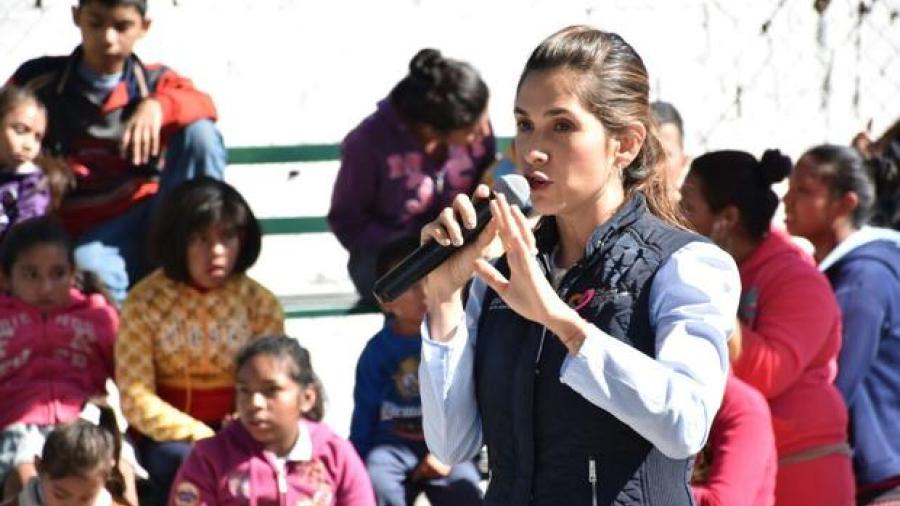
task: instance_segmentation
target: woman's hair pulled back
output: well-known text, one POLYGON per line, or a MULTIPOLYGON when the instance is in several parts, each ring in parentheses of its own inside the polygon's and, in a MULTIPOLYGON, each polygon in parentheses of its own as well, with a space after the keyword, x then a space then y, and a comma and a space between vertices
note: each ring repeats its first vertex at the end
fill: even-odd
POLYGON ((656 166, 665 157, 652 116, 649 99, 649 80, 646 68, 639 54, 621 37, 617 34, 579 25, 565 28, 548 37, 533 51, 526 64, 519 81, 519 88, 529 74, 540 71, 567 70, 577 76, 579 81, 575 87, 575 91, 585 108, 591 111, 611 135, 622 135, 633 124, 642 124, 647 133, 642 146, 635 160, 623 170, 622 179, 627 196, 639 190, 645 194, 650 212, 672 224, 683 225, 684 220, 672 196, 667 178, 656 166))
POLYGON ((870 220, 871 224, 900 230, 900 130, 898 136, 886 143, 885 147, 879 155, 867 160, 868 167, 874 181, 876 197, 870 220))
POLYGON ((892 165, 883 163, 881 159, 876 158, 866 161, 858 151, 850 147, 828 144, 823 144, 810 149, 800 158, 810 162, 809 166, 828 188, 832 197, 841 197, 850 192, 856 193, 858 203, 851 215, 851 221, 855 227, 859 227, 872 220, 875 224, 890 226, 888 216, 897 211, 888 209, 891 200, 896 200, 897 174, 892 165))

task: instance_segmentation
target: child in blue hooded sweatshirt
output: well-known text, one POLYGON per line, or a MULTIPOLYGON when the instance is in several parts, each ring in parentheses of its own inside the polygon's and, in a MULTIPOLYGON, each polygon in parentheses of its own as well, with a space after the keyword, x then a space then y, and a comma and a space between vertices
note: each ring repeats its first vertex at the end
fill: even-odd
MULTIPOLYGON (((478 484, 480 476, 473 462, 466 462, 452 467, 444 465, 428 452, 424 439, 418 376, 421 347, 420 329, 426 310, 423 287, 421 281, 392 302, 382 304, 382 308, 389 315, 383 328, 368 343, 358 359, 350 440, 366 463, 379 505, 402 506, 412 504, 419 493, 424 492, 433 506, 460 506, 479 505, 483 502, 478 484)), ((376 273, 379 278, 419 246, 418 236, 404 236, 389 243, 377 254, 376 273)))

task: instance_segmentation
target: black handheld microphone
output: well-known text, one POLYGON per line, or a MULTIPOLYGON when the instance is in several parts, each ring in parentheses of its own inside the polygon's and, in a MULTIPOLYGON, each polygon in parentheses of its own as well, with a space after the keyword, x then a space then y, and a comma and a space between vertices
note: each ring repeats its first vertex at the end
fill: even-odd
MULTIPOLYGON (((376 281, 373 291, 375 297, 382 303, 391 302, 453 255, 457 251, 477 238, 491 219, 490 197, 473 201, 476 213, 476 226, 470 230, 463 227, 463 246, 442 246, 436 241, 431 241, 422 245, 405 258, 391 270, 376 281)), ((494 191, 505 195, 510 204, 517 205, 524 210, 529 206, 530 192, 528 182, 523 176, 516 174, 509 174, 496 179, 494 186, 494 191)), ((492 191, 491 198, 495 197, 492 191)))

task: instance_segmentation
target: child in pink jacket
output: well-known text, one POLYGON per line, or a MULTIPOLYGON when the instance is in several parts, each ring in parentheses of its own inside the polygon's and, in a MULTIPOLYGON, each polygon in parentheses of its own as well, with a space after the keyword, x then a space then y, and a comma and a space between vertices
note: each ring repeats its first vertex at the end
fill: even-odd
POLYGON ((278 336, 262 338, 250 344, 238 355, 236 384, 239 421, 232 422, 214 437, 198 441, 175 479, 169 504, 176 506, 239 505, 374 506, 375 502, 372 487, 363 464, 350 443, 334 434, 326 425, 316 422, 323 416, 319 383, 311 367, 309 353, 292 338, 278 336))
MULTIPOLYGON (((712 424, 706 446, 696 459, 692 483, 692 488, 697 506, 774 506, 777 465, 777 453, 771 415, 766 399, 754 388, 730 374, 726 383, 723 400, 712 424)), ((728 340, 729 357, 732 364, 738 359, 742 350, 742 334, 736 330, 728 340)))
POLYGON ((61 225, 49 216, 23 221, 10 229, 0 250, 0 268, 6 291, 0 297, 0 479, 12 470, 21 444, 33 432, 45 437, 56 425, 76 420, 87 398, 105 393, 105 381, 113 375, 113 344, 118 321, 116 310, 99 294, 88 295, 74 288, 75 271, 72 247, 61 225))

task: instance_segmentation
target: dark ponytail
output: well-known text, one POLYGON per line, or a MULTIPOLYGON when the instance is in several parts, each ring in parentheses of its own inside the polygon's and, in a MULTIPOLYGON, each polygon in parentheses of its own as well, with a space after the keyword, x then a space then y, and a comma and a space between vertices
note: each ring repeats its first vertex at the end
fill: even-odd
POLYGON ((100 412, 100 417, 97 425, 112 436, 114 447, 114 465, 110 472, 106 487, 110 493, 117 501, 126 502, 125 498, 127 487, 125 479, 121 471, 121 460, 123 441, 122 432, 119 426, 115 411, 102 399, 88 400, 87 404, 91 404, 97 407, 100 412))
POLYGON ((455 130, 471 127, 477 123, 486 109, 489 96, 488 88, 476 70, 468 63, 443 57, 438 50, 427 48, 419 51, 410 61, 409 72, 393 89, 390 94, 391 102, 403 118, 414 123, 429 126, 440 133, 447 134, 455 130))
POLYGON ((627 197, 639 191, 645 194, 649 210, 658 217, 674 225, 686 226, 683 216, 672 196, 673 192, 665 173, 658 169, 659 161, 664 160, 665 156, 651 112, 649 100, 649 76, 640 55, 618 34, 598 30, 588 26, 572 26, 560 30, 543 41, 531 54, 520 77, 518 88, 531 72, 562 69, 574 72, 581 78, 575 90, 583 105, 595 115, 607 132, 616 135, 623 133, 633 124, 640 123, 646 129, 646 136, 638 154, 629 166, 623 168, 622 179, 627 197))
POLYGON ((782 180, 790 173, 792 166, 791 159, 777 150, 771 149, 765 152, 759 161, 749 153, 730 150, 709 152, 694 159, 690 167, 690 174, 702 181, 701 192, 705 200, 713 212, 718 212, 728 206, 734 206, 739 210, 741 223, 746 232, 753 238, 758 240, 764 237, 769 228, 771 220, 779 204, 779 198, 770 186, 782 180))

